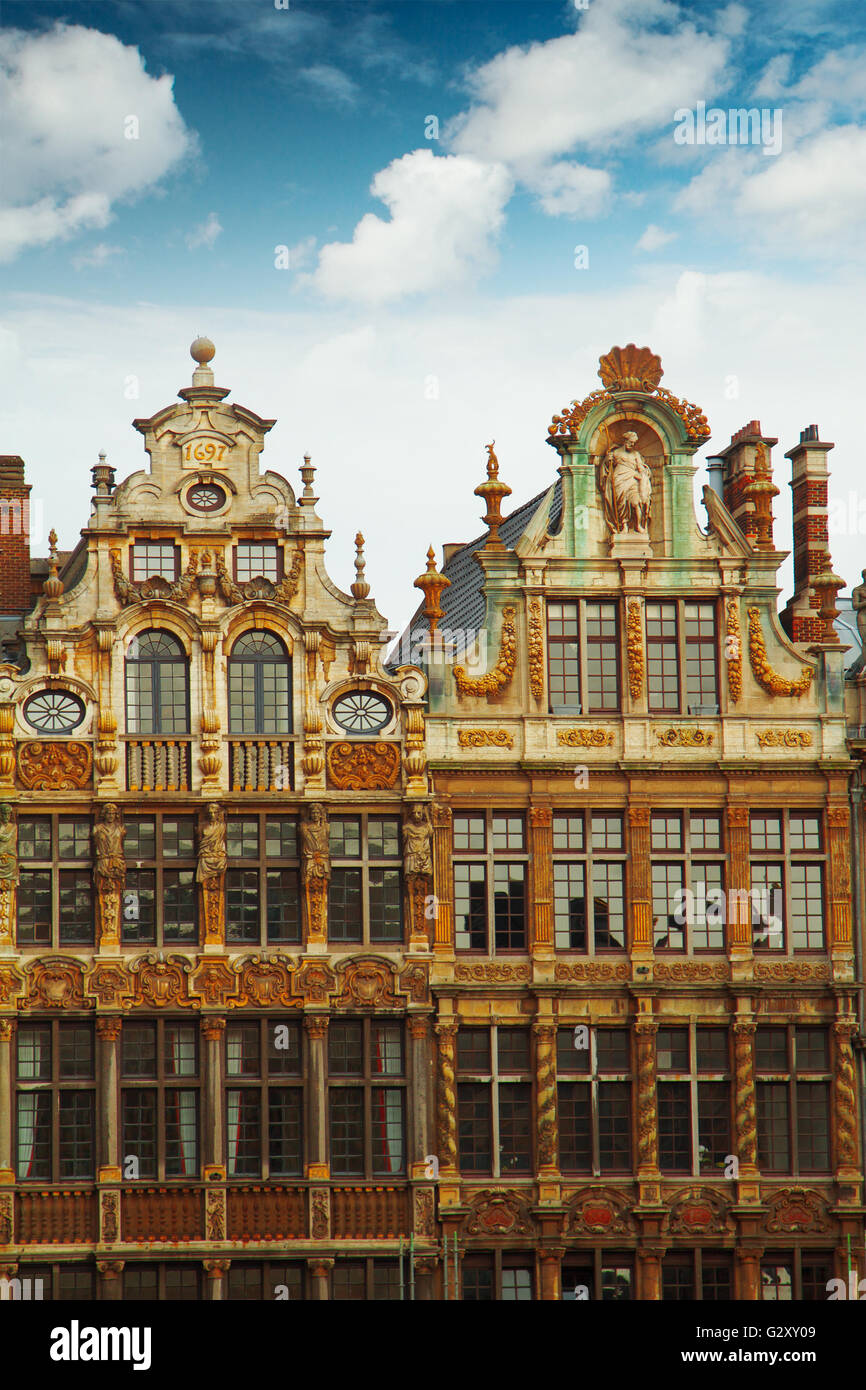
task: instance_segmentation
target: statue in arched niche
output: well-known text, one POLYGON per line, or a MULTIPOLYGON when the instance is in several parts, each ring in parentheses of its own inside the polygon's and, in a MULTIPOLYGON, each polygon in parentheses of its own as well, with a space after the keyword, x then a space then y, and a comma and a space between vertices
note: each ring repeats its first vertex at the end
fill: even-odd
POLYGON ((598 463, 598 481, 605 519, 614 533, 631 532, 646 535, 651 517, 652 485, 650 470, 643 455, 637 448, 638 434, 632 430, 625 431, 620 443, 611 443, 605 429, 606 447, 598 463))

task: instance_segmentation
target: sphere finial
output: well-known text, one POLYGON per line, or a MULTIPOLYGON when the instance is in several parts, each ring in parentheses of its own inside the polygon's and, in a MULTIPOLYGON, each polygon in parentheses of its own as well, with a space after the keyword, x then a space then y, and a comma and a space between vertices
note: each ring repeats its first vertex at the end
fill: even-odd
POLYGON ((189 347, 190 354, 193 360, 197 363, 199 367, 204 366, 212 360, 215 354, 215 346, 211 340, 204 336, 198 336, 189 347))

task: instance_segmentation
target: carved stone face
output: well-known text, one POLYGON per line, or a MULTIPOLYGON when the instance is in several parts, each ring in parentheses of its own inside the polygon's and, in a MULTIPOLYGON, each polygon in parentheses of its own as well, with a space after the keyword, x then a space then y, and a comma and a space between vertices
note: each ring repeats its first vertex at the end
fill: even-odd
POLYGON ((214 820, 218 819, 220 810, 219 803, 210 803, 207 808, 210 818, 214 820))
POLYGON ((109 803, 104 808, 102 817, 105 824, 114 824, 118 819, 118 809, 116 805, 109 803))
POLYGON ((637 442, 638 438, 638 434, 633 431, 626 431, 623 436, 623 440, 630 449, 633 449, 637 442))

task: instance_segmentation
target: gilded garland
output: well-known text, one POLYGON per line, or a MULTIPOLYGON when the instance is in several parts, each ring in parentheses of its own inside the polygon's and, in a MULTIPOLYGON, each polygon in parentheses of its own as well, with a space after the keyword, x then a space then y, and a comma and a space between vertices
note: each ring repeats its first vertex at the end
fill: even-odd
POLYGON ((772 695, 800 697, 809 690, 814 673, 814 667, 807 667, 798 680, 792 681, 778 675, 771 667, 768 660, 760 620, 760 612, 756 606, 748 609, 749 625, 749 652, 752 669, 756 679, 763 689, 772 695))
POLYGON ((742 647, 739 617, 739 606, 736 599, 729 598, 726 605, 726 650, 728 691, 731 702, 735 704, 740 701, 742 690, 742 647))
POLYGON ((630 694, 633 699, 639 698, 642 689, 644 668, 642 636, 641 607, 638 600, 629 600, 627 607, 627 650, 630 694))
POLYGON ((516 640, 515 607, 509 606, 503 609, 503 616, 500 649, 498 660, 492 670, 482 677, 474 678, 468 677, 463 666, 455 666, 453 675, 460 695, 486 695, 494 694, 509 684, 514 673, 516 658, 516 640))
POLYGON ((542 609, 540 599, 532 598, 529 603, 528 624, 528 656, 530 689, 534 698, 541 699, 544 691, 544 658, 542 609))

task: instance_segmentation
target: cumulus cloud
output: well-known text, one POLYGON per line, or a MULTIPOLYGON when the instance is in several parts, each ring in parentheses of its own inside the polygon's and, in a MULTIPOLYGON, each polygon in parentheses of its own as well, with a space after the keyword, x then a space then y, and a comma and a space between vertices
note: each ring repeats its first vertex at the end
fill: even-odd
POLYGON ((676 238, 677 234, 666 230, 654 224, 649 224, 636 244, 636 249, 648 252, 653 252, 660 249, 676 238))
POLYGON ((504 166, 457 155, 436 156, 428 149, 419 149, 395 160, 375 176, 370 192, 389 208, 390 221, 369 213, 358 223, 351 243, 330 243, 321 249, 317 268, 309 280, 326 296, 376 304, 414 293, 450 289, 470 281, 491 267, 496 260, 496 240, 514 184, 504 166))
POLYGON ((185 238, 187 247, 192 250, 203 246, 211 250, 223 229, 216 213, 212 211, 204 222, 196 226, 185 238))
POLYGON ((536 192, 538 204, 547 215, 590 218, 599 216, 608 206, 612 184, 611 175, 606 171, 567 161, 559 161, 542 170, 528 181, 530 187, 536 192))
POLYGON ((9 30, 0 35, 0 127, 4 135, 3 206, 0 212, 0 260, 9 261, 27 248, 69 238, 84 230, 104 227, 111 220, 113 203, 148 192, 197 147, 195 137, 185 124, 174 102, 172 76, 149 77, 138 49, 122 44, 116 37, 83 27, 58 24, 50 31, 37 33, 9 30))

